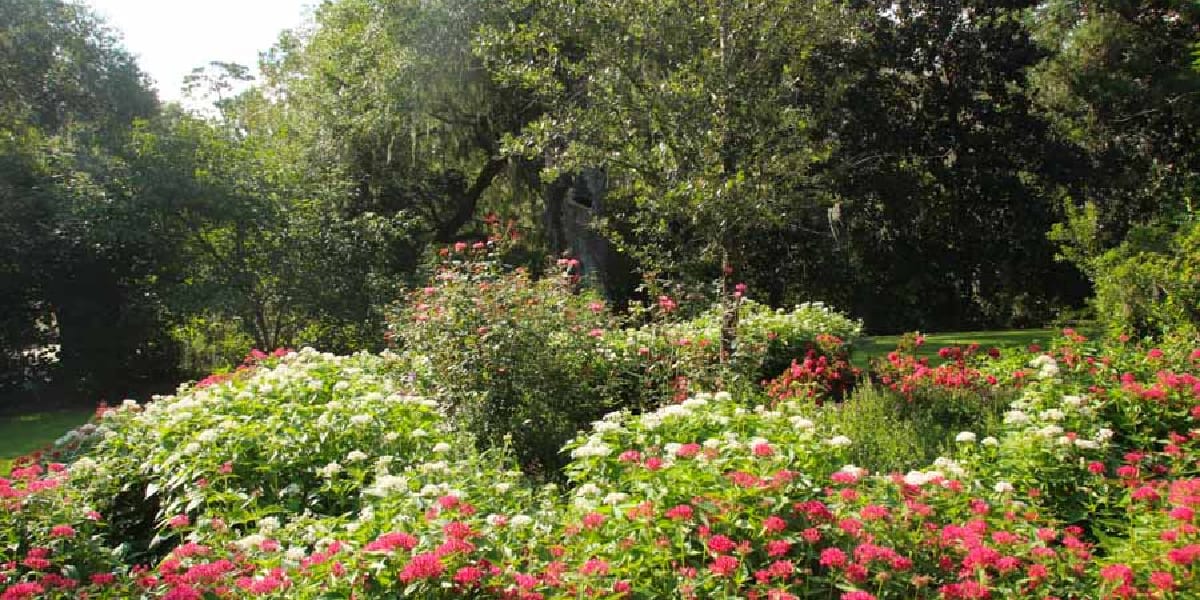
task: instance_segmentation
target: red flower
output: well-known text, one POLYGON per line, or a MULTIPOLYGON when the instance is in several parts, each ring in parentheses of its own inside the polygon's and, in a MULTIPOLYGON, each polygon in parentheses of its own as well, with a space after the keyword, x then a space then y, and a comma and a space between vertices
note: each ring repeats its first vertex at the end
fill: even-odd
POLYGON ((823 550, 820 555, 819 563, 823 566, 831 568, 837 568, 845 566, 847 562, 847 557, 844 551, 838 548, 831 547, 823 550))
POLYGON ((714 575, 725 577, 729 577, 733 575, 739 564, 737 559, 731 556, 723 555, 718 557, 709 565, 709 569, 714 575))
POLYGON ((726 536, 722 535, 714 535, 709 539, 708 544, 709 550, 715 553, 720 554, 728 553, 737 547, 736 543, 726 536))
POLYGON ((415 555, 400 573, 399 578, 406 583, 419 579, 432 579, 441 575, 445 568, 437 557, 432 552, 415 555))

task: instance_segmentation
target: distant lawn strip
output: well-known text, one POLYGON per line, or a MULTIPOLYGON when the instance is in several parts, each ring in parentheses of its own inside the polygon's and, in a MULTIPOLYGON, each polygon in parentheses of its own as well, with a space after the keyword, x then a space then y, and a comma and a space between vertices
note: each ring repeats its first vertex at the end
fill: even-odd
POLYGON ((49 445, 68 431, 86 423, 93 414, 93 410, 87 409, 68 410, 33 413, 0 417, 0 477, 7 475, 14 459, 49 445))
MULTIPOLYGON (((966 346, 972 343, 977 343, 984 349, 995 347, 1001 349, 1017 347, 1024 348, 1032 344, 1039 344, 1045 347, 1055 338, 1060 335, 1060 330, 1053 328, 1036 329, 964 332, 925 334, 925 343, 914 352, 918 356, 936 358, 938 350, 943 347, 954 346, 966 346)), ((855 346, 853 362, 857 366, 866 368, 871 358, 882 358, 895 348, 902 336, 875 336, 866 338, 855 346)))

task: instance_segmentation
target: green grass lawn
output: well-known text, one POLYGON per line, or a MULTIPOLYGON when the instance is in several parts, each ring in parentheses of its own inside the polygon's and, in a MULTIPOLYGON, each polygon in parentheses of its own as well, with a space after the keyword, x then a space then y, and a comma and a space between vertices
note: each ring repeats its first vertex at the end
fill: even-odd
MULTIPOLYGON (((1034 343, 1047 347, 1049 342, 1060 335, 1060 330, 1051 328, 1042 329, 987 331, 946 333, 925 335, 925 344, 916 351, 916 356, 936 357, 939 348, 949 346, 964 346, 977 342, 984 349, 992 347, 1000 348, 1025 347, 1034 343)), ((874 336, 865 339, 854 347, 854 363, 861 367, 866 366, 870 358, 881 358, 895 348, 901 336, 874 336)))
POLYGON ((5 416, 0 416, 0 476, 7 475, 13 459, 46 446, 69 430, 86 423, 93 414, 93 410, 79 409, 5 416))

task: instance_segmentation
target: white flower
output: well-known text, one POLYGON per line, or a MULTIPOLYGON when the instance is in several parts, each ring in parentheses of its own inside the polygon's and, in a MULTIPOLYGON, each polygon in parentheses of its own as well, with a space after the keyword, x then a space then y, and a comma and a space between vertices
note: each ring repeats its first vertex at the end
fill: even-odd
POLYGON ((501 515, 495 514, 487 514, 486 521, 490 526, 495 527, 502 523, 506 523, 507 519, 501 515))
POLYGON ((1067 406, 1072 407, 1079 407, 1083 401, 1082 397, 1075 395, 1064 395, 1062 398, 1062 403, 1067 406))
POLYGON ((611 447, 601 442, 598 438, 592 437, 584 445, 574 449, 571 452, 572 458, 595 457, 604 457, 610 455, 613 451, 611 447))
POLYGON ((446 472, 449 468, 447 461, 434 461, 432 462, 423 463, 417 466, 418 470, 423 473, 446 472))
POLYGON ((1101 445, 1095 441, 1079 438, 1074 441, 1075 446, 1081 449, 1098 449, 1101 445))
POLYGON ((1112 429, 1106 428, 1102 428, 1097 431, 1096 437, 1096 441, 1102 443, 1106 442, 1111 439, 1115 435, 1112 429))
POLYGON ((336 391, 340 391, 348 389, 351 383, 345 380, 341 380, 336 382, 333 388, 336 391))
POLYGON ((331 462, 324 467, 318 468, 317 473, 325 477, 332 477, 342 471, 342 466, 336 462, 331 462))
POLYGON ((532 517, 523 514, 519 514, 512 517, 509 522, 510 526, 515 529, 527 526, 533 523, 532 517))
POLYGON ((856 466, 852 464, 847 464, 841 468, 841 471, 848 473, 858 478, 864 477, 868 473, 867 469, 856 466))
POLYGON ((726 391, 721 391, 716 393, 715 393, 713 397, 715 401, 720 402, 726 402, 731 400, 731 394, 726 391))
POLYGON ((258 534, 251 534, 234 543, 247 551, 256 549, 266 540, 265 536, 258 534))
POLYGON ((392 431, 394 432, 388 432, 384 437, 385 441, 390 443, 396 441, 399 437, 400 433, 392 431))
POLYGON ((576 491, 576 495, 581 496, 587 496, 598 495, 602 493, 600 487, 593 483, 587 483, 580 486, 576 491))
POLYGON ((382 475, 377 477, 373 486, 363 492, 368 494, 383 497, 389 495, 390 493, 402 490, 406 490, 408 486, 408 482, 406 478, 402 476, 390 475, 382 475))
POLYGON ((602 502, 607 505, 617 505, 625 502, 628 498, 628 494, 620 492, 611 492, 604 497, 602 502))
POLYGON ((999 442, 997 438, 993 436, 986 436, 980 443, 984 446, 998 446, 999 442))
POLYGON ((1012 410, 1005 413, 1004 418, 1004 424, 1022 425, 1030 422, 1030 418, 1025 412, 1018 410, 1012 410))
POLYGON ((1042 411, 1039 415, 1040 419, 1051 421, 1060 421, 1065 418, 1065 414, 1062 410, 1053 408, 1042 411))
POLYGON ((996 493, 1009 493, 1014 491, 1014 486, 1010 483, 1004 481, 1000 481, 995 484, 994 489, 996 493))
POLYGON ((369 424, 372 420, 372 416, 365 414, 357 414, 350 417, 350 422, 355 425, 364 425, 369 424))
POLYGON ((367 454, 361 451, 357 450, 353 450, 347 454, 346 459, 349 462, 354 462, 366 460, 369 456, 367 454))
POLYGON ((976 434, 967 430, 962 432, 958 433, 955 439, 956 442, 965 443, 972 443, 976 441, 976 434))
POLYGON ((280 528, 280 524, 279 518, 272 516, 261 518, 258 522, 259 531, 264 535, 269 535, 280 528))
POLYGON ((593 431, 600 433, 615 431, 621 429, 621 424, 607 420, 600 420, 592 422, 593 431))
POLYGON ((904 476, 903 481, 910 486, 920 486, 924 485, 933 479, 932 474, 918 471, 910 471, 904 476))
POLYGON ((425 437, 429 434, 424 430, 419 428, 410 432, 410 437, 417 438, 425 437))
POLYGON ((799 430, 811 430, 816 426, 812 420, 799 416, 794 416, 789 419, 791 426, 799 430))
POLYGON ((286 560, 298 562, 307 557, 307 552, 304 547, 290 546, 285 553, 286 560))
POLYGON ((1048 425, 1037 430, 1036 433, 1040 436, 1048 438, 1060 436, 1064 431, 1062 427, 1055 425, 1048 425))
POLYGON ((445 442, 440 442, 433 447, 432 450, 433 453, 448 453, 451 449, 451 445, 445 442))
POLYGON ((498 493, 503 494, 507 492, 511 489, 512 484, 508 482, 501 482, 494 484, 493 489, 498 493))
POLYGON ((848 437, 843 435, 838 435, 826 441, 827 444, 836 447, 845 447, 850 445, 854 442, 848 437))
POLYGON ((182 449, 185 454, 193 454, 198 453, 201 449, 201 445, 195 442, 191 442, 182 449))

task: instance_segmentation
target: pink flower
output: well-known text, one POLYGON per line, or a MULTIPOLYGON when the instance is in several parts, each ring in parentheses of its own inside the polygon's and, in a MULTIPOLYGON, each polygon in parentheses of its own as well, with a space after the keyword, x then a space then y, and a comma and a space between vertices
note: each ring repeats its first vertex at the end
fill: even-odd
POLYGON ((757 443, 752 448, 753 454, 758 457, 771 457, 774 453, 773 448, 767 443, 757 443))
POLYGON ((690 519, 693 515, 693 508, 689 505, 685 504, 681 504, 670 509, 665 512, 665 516, 673 520, 685 520, 690 519))
POLYGON ((609 570, 609 566, 607 562, 601 559, 593 558, 585 562, 583 566, 580 568, 580 572, 585 575, 592 575, 603 576, 608 574, 609 570))
POLYGON ((470 566, 465 566, 458 569, 453 578, 454 582, 464 586, 473 584, 481 579, 484 574, 482 570, 476 567, 470 566))
POLYGON ((168 520, 168 525, 173 528, 180 528, 190 526, 190 518, 185 514, 180 514, 172 517, 168 520))
POLYGON ((823 566, 831 568, 838 568, 844 566, 847 562, 847 557, 844 551, 838 548, 832 547, 823 550, 820 555, 819 563, 823 566))
POLYGON ((605 518, 602 514, 595 512, 591 512, 584 516, 582 521, 584 526, 589 529, 595 529, 601 526, 604 522, 605 518))
POLYGON ((1111 582, 1120 582, 1130 584, 1133 582, 1133 571, 1128 565, 1117 563, 1105 567, 1100 570, 1100 576, 1105 580, 1111 582))
POLYGON ((713 535, 708 542, 708 548, 713 552, 719 554, 728 553, 736 548, 736 543, 726 536, 722 535, 713 535))
POLYGON ((53 527, 50 532, 51 537, 74 537, 76 533, 75 529, 69 525, 61 524, 53 527))
POLYGON ((410 562, 404 567, 399 576, 406 584, 418 579, 432 579, 441 575, 444 570, 444 567, 436 555, 429 553, 423 553, 414 556, 410 562))
POLYGON ((780 517, 773 515, 765 519, 763 524, 764 528, 767 532, 772 534, 779 533, 786 530, 787 526, 787 522, 780 517))
POLYGON ((1149 580, 1152 586, 1164 591, 1172 591, 1175 587, 1175 582, 1172 574, 1162 571, 1155 571, 1150 575, 1149 580))
POLYGON ((709 570, 715 575, 723 577, 728 577, 732 576, 738 567, 739 562, 736 558, 727 555, 723 555, 717 557, 709 566, 709 570))
POLYGON ((1153 348, 1147 352, 1147 358, 1152 360, 1156 360, 1160 359, 1164 356, 1164 352, 1158 348, 1153 348))
POLYGON ((875 596, 865 591, 852 591, 841 594, 841 600, 875 600, 875 596))

